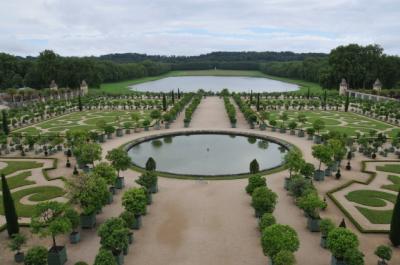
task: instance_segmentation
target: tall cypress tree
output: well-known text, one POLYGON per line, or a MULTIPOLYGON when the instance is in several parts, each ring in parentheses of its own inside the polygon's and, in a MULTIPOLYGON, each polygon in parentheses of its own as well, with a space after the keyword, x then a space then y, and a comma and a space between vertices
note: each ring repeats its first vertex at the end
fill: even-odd
POLYGON ((181 96, 179 88, 178 89, 178 98, 179 100, 181 96))
POLYGON ((253 94, 251 89, 250 98, 250 105, 252 105, 253 99, 253 94))
POLYGON ((82 99, 81 101, 81 96, 79 93, 78 100, 78 105, 79 111, 82 111, 83 110, 82 99))
POLYGON ((9 134, 8 119, 8 115, 6 110, 2 110, 2 127, 4 134, 8 135, 9 134))
POLYGON ((349 104, 349 99, 350 95, 351 94, 347 93, 345 104, 345 112, 348 112, 349 104))
POLYGON ((162 103, 163 105, 163 110, 166 111, 167 109, 167 105, 165 93, 163 93, 162 103))
POLYGON ((310 97, 310 88, 308 86, 307 95, 307 99, 311 98, 310 97))
POLYGON ((172 104, 176 103, 175 102, 175 99, 174 90, 172 90, 171 94, 172 104))
POLYGON ((10 237, 14 234, 20 233, 19 232, 19 228, 18 219, 15 207, 11 193, 9 189, 7 181, 4 174, 1 174, 2 188, 3 202, 3 206, 5 214, 7 230, 10 237))
POLYGON ((256 108, 258 112, 260 108, 260 93, 257 93, 257 99, 256 108))
POLYGON ((390 229, 389 237, 394 247, 395 246, 396 247, 400 245, 400 193, 399 191, 397 198, 396 203, 394 207, 392 217, 390 229))
POLYGON ((327 102, 327 92, 325 88, 324 94, 324 98, 323 102, 324 106, 324 110, 326 110, 327 102))

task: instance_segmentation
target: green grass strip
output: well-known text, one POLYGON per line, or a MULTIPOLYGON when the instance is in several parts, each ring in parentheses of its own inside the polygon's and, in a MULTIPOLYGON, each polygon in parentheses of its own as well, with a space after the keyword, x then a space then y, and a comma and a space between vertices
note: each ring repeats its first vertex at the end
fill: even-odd
POLYGON ((394 173, 400 174, 400 165, 396 164, 385 164, 387 165, 380 166, 376 166, 376 170, 379 171, 394 173))
MULTIPOLYGON (((35 181, 28 180, 26 179, 32 175, 31 171, 24 171, 26 172, 22 172, 17 175, 10 177, 7 178, 7 182, 9 187, 9 189, 13 189, 24 186, 28 185, 35 184, 35 181)), ((2 189, 2 185, 0 182, 0 189, 2 189)))
POLYGON ((396 199, 396 196, 390 193, 380 191, 372 190, 356 190, 350 192, 345 196, 349 201, 357 203, 363 205, 373 207, 383 207, 387 205, 388 204, 384 201, 389 201, 393 203, 395 203, 396 199))
POLYGON ((392 214, 392 210, 375 210, 362 207, 355 207, 373 224, 390 224, 391 222, 392 214))
POLYGON ((39 163, 35 161, 0 161, 7 164, 7 166, 1 170, 0 169, 0 174, 3 174, 8 175, 18 171, 23 170, 38 168, 43 166, 43 163, 39 163))
MULTIPOLYGON (((25 197, 29 195, 28 200, 35 202, 39 202, 54 199, 63 196, 66 192, 62 188, 55 186, 40 186, 38 187, 34 187, 25 189, 12 193, 12 198, 13 196, 15 206, 19 217, 31 217, 34 212, 35 207, 31 205, 26 205, 21 203, 20 200, 25 197)), ((4 211, 3 204, 0 204, 0 214, 4 216, 4 211)), ((4 199, 0 196, 0 202, 4 199)))

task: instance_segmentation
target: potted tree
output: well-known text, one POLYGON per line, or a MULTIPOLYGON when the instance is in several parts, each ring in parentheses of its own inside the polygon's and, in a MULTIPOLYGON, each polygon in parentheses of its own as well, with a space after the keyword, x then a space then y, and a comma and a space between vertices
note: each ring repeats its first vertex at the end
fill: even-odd
POLYGON ((116 260, 116 259, 111 251, 103 248, 102 248, 98 251, 100 252, 96 255, 94 265, 119 265, 116 260))
POLYGON ((147 200, 146 194, 143 188, 133 188, 125 192, 122 198, 122 205, 124 206, 125 210, 134 214, 135 218, 135 224, 134 229, 139 229, 141 226, 141 216, 145 214, 146 214, 147 200))
POLYGON ((47 250, 45 247, 41 246, 35 246, 28 250, 24 260, 24 264, 27 265, 48 265, 47 258, 47 250))
POLYGON ((319 165, 318 170, 315 171, 314 178, 316 181, 320 181, 324 180, 325 173, 321 168, 322 162, 326 165, 330 163, 332 155, 332 152, 330 148, 325 145, 314 145, 312 148, 312 154, 315 158, 319 160, 319 165))
POLYGON ((351 249, 347 249, 344 256, 344 261, 346 265, 364 265, 364 255, 362 252, 355 248, 351 249))
POLYGON ((381 260, 378 261, 377 265, 387 265, 387 262, 385 261, 390 261, 392 257, 392 250, 389 246, 385 245, 381 245, 377 247, 374 253, 377 257, 378 256, 381 260))
POLYGON ((158 110, 153 110, 152 112, 151 110, 150 117, 154 120, 156 120, 156 129, 160 129, 160 124, 158 123, 160 123, 159 119, 161 118, 161 112, 158 110))
POLYGON ((96 224, 96 213, 100 211, 107 202, 109 198, 109 191, 105 180, 93 174, 81 174, 76 177, 70 181, 67 182, 67 186, 69 193, 72 202, 77 202, 82 210, 80 217, 81 228, 93 228, 96 224))
POLYGON ((133 123, 131 122, 126 122, 123 124, 125 131, 126 134, 131 134, 131 128, 133 127, 133 123))
POLYGON ((295 130, 297 127, 297 123, 294 121, 290 121, 292 122, 289 122, 288 126, 290 130, 290 134, 293 135, 295 135, 295 130))
POLYGON ((272 225, 276 224, 276 220, 272 213, 264 213, 260 219, 259 224, 259 228, 261 232, 266 228, 272 225))
POLYGON ((40 203, 35 206, 35 211, 31 219, 31 225, 33 233, 37 233, 41 236, 51 236, 53 243, 52 247, 48 250, 48 265, 63 265, 67 260, 67 254, 65 246, 57 246, 56 241, 56 236, 59 235, 64 234, 71 231, 72 227, 70 220, 65 213, 67 208, 65 204, 54 201, 49 201, 40 203))
POLYGON ((151 171, 147 171, 139 177, 136 181, 136 183, 137 183, 148 190, 151 193, 156 193, 158 190, 158 178, 156 174, 153 172, 151 171))
POLYGON ((78 231, 77 230, 80 224, 80 218, 79 214, 76 210, 71 207, 68 207, 65 212, 66 217, 70 220, 71 224, 72 231, 69 236, 70 243, 73 244, 77 244, 79 241, 80 243, 80 232, 78 231))
POLYGON ((272 213, 275 208, 275 206, 277 201, 277 197, 276 193, 275 193, 266 187, 258 187, 253 191, 252 196, 252 205, 255 210, 255 216, 259 218, 260 217, 265 213, 272 213))
POLYGON ((150 121, 148 119, 144 119, 146 120, 143 120, 142 125, 143 126, 145 131, 148 131, 149 129, 150 121))
POLYGON ((320 131, 324 129, 325 128, 325 124, 323 120, 319 119, 317 119, 313 122, 313 126, 314 130, 318 133, 314 136, 314 143, 319 144, 321 143, 321 140, 320 131))
POLYGON ((286 190, 290 190, 289 189, 290 182, 292 178, 292 174, 295 173, 299 172, 304 165, 305 161, 302 158, 302 154, 296 149, 292 149, 285 155, 284 160, 286 165, 289 170, 289 177, 285 177, 285 181, 284 186, 286 190))
POLYGON ((303 137, 305 136, 303 126, 304 128, 304 125, 307 121, 306 115, 302 113, 299 113, 297 117, 298 121, 301 125, 301 126, 298 132, 298 137, 303 137))
POLYGON ((328 141, 328 145, 332 151, 333 161, 334 162, 331 168, 332 172, 337 171, 338 167, 340 166, 341 160, 345 157, 346 153, 346 149, 344 144, 343 141, 342 141, 338 139, 329 139, 328 141))
POLYGON ((156 164, 155 160, 151 157, 150 156, 146 162, 145 167, 146 171, 155 171, 156 169, 156 164))
MULTIPOLYGON (((121 213, 119 217, 123 219, 125 222, 127 228, 130 229, 134 229, 136 223, 134 214, 130 212, 126 211, 125 211, 121 213)), ((129 233, 129 242, 130 244, 133 243, 133 233, 129 233)))
POLYGON ((272 127, 272 131, 275 132, 276 131, 277 121, 273 119, 269 121, 270 126, 272 127))
POLYGON ((165 123, 165 129, 169 129, 170 128, 170 124, 172 120, 172 117, 170 113, 166 113, 163 115, 163 119, 165 123))
POLYGON ((330 231, 331 231, 336 227, 334 223, 331 219, 325 218, 320 221, 320 226, 321 236, 320 245, 321 247, 326 249, 327 247, 327 237, 330 231))
POLYGON ((115 186, 114 186, 117 180, 117 174, 115 169, 110 165, 106 162, 100 162, 93 168, 92 173, 93 174, 100 178, 103 178, 106 182, 109 187, 110 193, 108 201, 110 204, 113 200, 113 195, 116 193, 115 186))
POLYGON ((126 227, 125 221, 120 218, 110 218, 103 223, 99 228, 97 233, 100 238, 100 243, 103 248, 108 250, 112 252, 116 260, 118 265, 122 265, 124 262, 123 253, 124 249, 128 247, 128 235, 129 231, 126 227))
POLYGON ((268 256, 272 259, 276 256, 279 252, 284 251, 294 252, 298 250, 299 246, 299 240, 296 231, 292 228, 290 226, 278 224, 274 224, 266 228, 262 231, 262 235, 261 242, 264 254, 268 256))
POLYGON ((338 227, 333 229, 328 235, 327 240, 327 246, 329 250, 330 250, 332 254, 331 265, 346 265, 344 260, 346 251, 349 249, 355 249, 358 247, 359 243, 357 236, 348 229, 342 227, 338 227))
POLYGON ((265 177, 263 177, 259 175, 253 175, 248 178, 248 185, 246 186, 246 190, 247 194, 251 195, 256 188, 261 187, 266 187, 266 181, 265 177))
POLYGON ((14 261, 17 263, 22 263, 24 260, 24 254, 25 253, 21 252, 21 248, 26 242, 26 236, 20 233, 16 234, 14 234, 10 237, 12 237, 11 241, 8 245, 11 251, 16 251, 15 255, 14 256, 14 261))
POLYGON ((308 137, 307 139, 309 140, 313 140, 314 135, 315 133, 315 129, 311 127, 307 128, 306 130, 308 137))
POLYGON ((123 170, 121 171, 128 169, 131 165, 132 161, 128 154, 124 150, 120 148, 116 148, 108 152, 106 156, 106 159, 110 161, 112 166, 117 170, 117 180, 115 186, 118 189, 122 189, 124 186, 124 178, 120 176, 120 171, 123 170))
POLYGON ((325 209, 327 205, 323 200, 321 200, 316 192, 310 192, 304 196, 299 199, 298 204, 301 209, 306 213, 308 219, 307 224, 307 228, 312 232, 319 232, 320 230, 320 221, 319 210, 321 209, 325 209))

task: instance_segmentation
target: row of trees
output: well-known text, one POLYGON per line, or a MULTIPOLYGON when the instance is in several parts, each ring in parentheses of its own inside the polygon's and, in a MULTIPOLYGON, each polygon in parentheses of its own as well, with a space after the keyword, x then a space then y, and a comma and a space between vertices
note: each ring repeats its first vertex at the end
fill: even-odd
POLYGON ((39 89, 49 87, 52 80, 56 80, 57 84, 61 87, 77 88, 82 80, 86 80, 91 87, 99 87, 102 82, 114 82, 129 79, 151 76, 155 76, 170 71, 171 67, 167 64, 149 61, 145 61, 138 63, 119 64, 108 61, 104 61, 94 58, 62 57, 50 50, 45 50, 36 58, 31 57, 25 58, 18 57, 7 54, 0 53, 0 89, 16 88, 26 86, 39 89))
POLYGON ((383 84, 384 88, 394 88, 399 87, 400 75, 400 58, 397 56, 390 56, 383 53, 383 48, 378 45, 373 45, 361 46, 357 44, 351 44, 346 46, 340 46, 334 49, 330 52, 329 57, 311 58, 307 58, 303 60, 284 62, 272 62, 261 64, 260 70, 265 73, 277 76, 316 82, 327 88, 337 88, 341 79, 345 78, 352 89, 371 89, 373 84, 378 77, 383 84))

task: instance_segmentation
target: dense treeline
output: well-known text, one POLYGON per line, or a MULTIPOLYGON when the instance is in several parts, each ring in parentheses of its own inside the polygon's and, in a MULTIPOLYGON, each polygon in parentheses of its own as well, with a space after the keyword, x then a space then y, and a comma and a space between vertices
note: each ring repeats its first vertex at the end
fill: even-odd
POLYGON ((332 50, 328 57, 314 58, 307 58, 301 61, 279 62, 270 62, 261 64, 260 69, 263 72, 272 75, 297 79, 320 83, 323 87, 330 88, 337 88, 341 79, 345 78, 352 89, 371 89, 376 79, 379 78, 382 83, 384 88, 398 88, 400 79, 400 58, 397 56, 390 56, 383 53, 383 49, 377 45, 362 46, 355 44, 351 44, 346 46, 340 46, 332 50))
POLYGON ((120 63, 124 63, 141 62, 147 60, 174 64, 189 63, 205 63, 228 62, 255 62, 278 61, 285 61, 304 60, 305 58, 322 57, 326 57, 328 54, 318 53, 296 53, 287 51, 283 52, 273 52, 268 51, 264 52, 216 52, 195 56, 168 56, 150 55, 133 53, 111 54, 100 56, 99 59, 103 60, 107 60, 120 63))
POLYGON ((17 88, 25 86, 35 88, 48 88, 52 80, 55 80, 59 87, 77 88, 82 80, 86 80, 90 87, 99 87, 102 82, 112 82, 149 76, 156 76, 171 70, 170 65, 164 63, 148 61, 137 63, 120 64, 108 61, 102 61, 97 59, 84 57, 83 58, 75 57, 62 57, 51 51, 45 50, 36 58, 31 57, 25 58, 18 57, 2 53, 0 53, 0 89, 17 88))
POLYGON ((133 53, 119 54, 111 54, 98 57, 62 57, 49 50, 44 51, 37 57, 28 57, 24 58, 0 53, 0 89, 15 88, 26 86, 34 88, 47 88, 53 79, 61 87, 77 88, 82 80, 86 80, 90 87, 99 87, 102 82, 113 82, 162 74, 172 70, 201 70, 214 68, 232 70, 258 70, 271 75, 315 82, 326 88, 337 88, 341 79, 345 78, 352 89, 370 89, 377 78, 381 80, 384 88, 400 88, 400 58, 396 56, 390 56, 383 53, 383 49, 377 45, 362 46, 355 44, 340 46, 332 50, 329 55, 320 53, 266 52, 217 52, 196 56, 157 56, 133 53))

